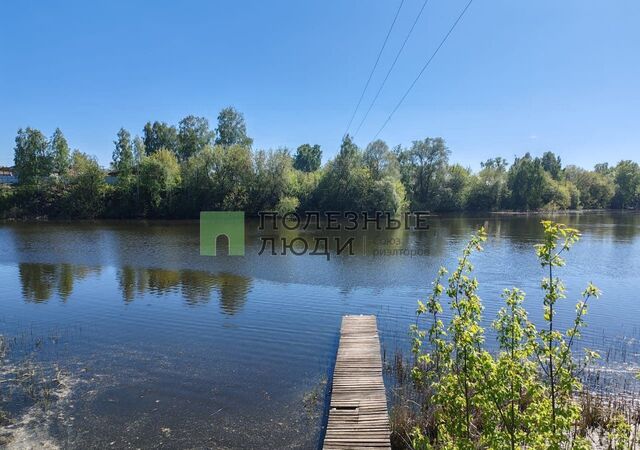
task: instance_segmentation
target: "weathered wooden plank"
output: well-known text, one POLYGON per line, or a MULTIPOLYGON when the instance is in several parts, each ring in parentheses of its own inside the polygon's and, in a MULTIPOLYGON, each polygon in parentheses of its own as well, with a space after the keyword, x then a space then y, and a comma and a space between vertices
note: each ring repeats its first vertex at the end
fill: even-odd
POLYGON ((324 450, 339 449, 390 449, 390 434, 388 413, 382 373, 382 364, 380 354, 380 346, 375 316, 343 316, 340 341, 334 369, 328 423, 323 446, 324 450))

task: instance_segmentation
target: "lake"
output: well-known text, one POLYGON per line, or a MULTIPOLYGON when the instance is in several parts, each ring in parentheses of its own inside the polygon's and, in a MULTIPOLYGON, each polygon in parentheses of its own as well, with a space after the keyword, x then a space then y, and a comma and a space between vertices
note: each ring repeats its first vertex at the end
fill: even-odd
MULTIPOLYGON (((342 314, 377 314, 385 359, 398 350, 406 352, 417 300, 425 298, 440 264, 451 268, 469 235, 484 223, 489 230, 484 252, 473 257, 488 325, 502 305, 500 295, 503 289, 517 285, 527 293, 525 304, 533 321, 540 324, 542 313, 540 280, 544 275, 532 248, 542 235, 541 215, 485 215, 469 216, 432 216, 427 230, 368 231, 353 255, 330 256, 258 254, 265 234, 254 220, 247 220, 245 257, 199 255, 199 227, 197 222, 0 223, 0 331, 4 345, 0 407, 14 420, 1 432, 16 443, 82 448, 317 448, 322 432, 324 397, 337 347, 342 314), (378 249, 412 249, 414 254, 383 256, 378 249), (46 408, 37 398, 44 393, 46 408)), ((565 280, 569 295, 559 308, 558 323, 569 328, 577 298, 590 280, 602 289, 603 297, 591 304, 580 348, 585 346, 602 352, 601 366, 613 375, 612 388, 627 389, 640 359, 640 298, 640 214, 628 212, 558 214, 553 218, 582 230, 583 237, 567 256, 568 265, 557 273, 565 280)), ((283 235, 310 237, 319 232, 282 230, 283 235)))

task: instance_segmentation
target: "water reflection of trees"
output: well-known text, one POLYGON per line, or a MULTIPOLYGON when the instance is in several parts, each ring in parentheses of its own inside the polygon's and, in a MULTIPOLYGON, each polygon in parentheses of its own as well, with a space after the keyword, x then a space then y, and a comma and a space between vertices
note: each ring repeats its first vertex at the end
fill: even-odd
POLYGON ((19 266, 19 274, 22 290, 22 296, 25 301, 41 302, 48 301, 52 296, 55 291, 62 301, 66 301, 70 296, 74 287, 74 282, 83 279, 91 274, 100 272, 100 268, 92 268, 67 264, 51 264, 29 263, 21 263, 19 266))
POLYGON ((430 222, 434 231, 440 228, 446 228, 447 233, 452 236, 461 235, 465 237, 484 223, 488 228, 491 238, 506 239, 513 245, 529 244, 542 238, 541 220, 549 219, 566 224, 571 227, 577 228, 583 233, 605 240, 628 242, 634 240, 640 233, 640 214, 633 212, 611 211, 601 211, 603 212, 547 213, 515 214, 514 215, 504 214, 454 215, 442 216, 430 222))
MULTIPOLYGON (((128 303, 147 293, 159 296, 174 294, 180 295, 189 307, 208 303, 217 294, 222 312, 231 315, 239 311, 246 301, 247 296, 252 287, 251 278, 227 273, 212 273, 204 271, 137 268, 126 266, 118 270, 116 280, 124 301, 128 303)), ((91 274, 100 274, 100 268, 91 268, 66 264, 20 263, 19 269, 23 300, 30 302, 47 302, 55 293, 65 302, 72 293, 75 283, 91 274)))
MULTIPOLYGON (((67 228, 53 224, 49 227, 17 224, 9 224, 18 260, 32 260, 37 256, 52 264, 19 264, 24 300, 38 302, 48 300, 53 294, 64 300, 69 298, 77 280, 99 269, 87 269, 93 264, 112 264, 118 267, 116 283, 124 300, 129 302, 146 293, 164 295, 173 292, 183 297, 186 305, 204 304, 217 297, 223 313, 232 314, 242 308, 253 277, 282 282, 309 282, 311 272, 315 283, 334 285, 346 290, 362 287, 381 287, 409 283, 430 270, 435 271, 456 245, 460 245, 481 225, 487 225, 491 245, 498 243, 506 248, 529 252, 532 244, 542 239, 540 220, 550 218, 580 229, 586 239, 615 244, 633 244, 640 235, 640 215, 636 212, 590 212, 592 213, 524 214, 511 215, 486 213, 460 215, 446 214, 430 217, 428 221, 430 228, 424 231, 390 230, 378 231, 372 225, 369 230, 331 232, 280 228, 277 233, 256 232, 259 222, 249 222, 246 258, 202 258, 197 255, 197 224, 179 226, 156 223, 152 225, 126 224, 71 225, 67 228), (297 237, 303 237, 309 245, 307 255, 314 250, 315 239, 327 239, 331 260, 325 260, 324 256, 284 257, 280 254, 282 237, 290 244, 297 237), (419 251, 422 258, 378 257, 374 253, 398 248, 419 251), (337 256, 337 241, 338 237, 343 245, 352 237, 355 257, 337 256), (276 256, 271 256, 269 246, 259 255, 263 243, 260 238, 269 236, 278 244, 276 256), (145 264, 183 268, 179 270, 135 268, 145 264), (245 273, 248 277, 211 273, 222 270, 245 273), (61 264, 56 261, 60 258, 77 264, 61 264), (95 243, 91 253, 87 251, 88 242, 95 243)), ((619 252, 619 264, 632 263, 634 252, 619 252)))
POLYGON ((251 289, 251 278, 227 273, 212 273, 204 271, 135 268, 126 266, 118 272, 118 281, 124 300, 129 303, 134 300, 136 296, 148 292, 157 295, 165 295, 173 293, 179 293, 188 305, 193 306, 208 303, 217 292, 222 311, 227 314, 233 314, 240 310, 246 301, 247 295, 251 289))

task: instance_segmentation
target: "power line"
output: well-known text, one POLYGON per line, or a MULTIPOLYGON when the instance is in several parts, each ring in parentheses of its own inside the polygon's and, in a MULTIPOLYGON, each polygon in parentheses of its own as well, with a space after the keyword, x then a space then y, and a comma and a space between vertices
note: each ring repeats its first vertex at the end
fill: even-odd
POLYGON ((384 49, 388 41, 390 35, 393 29, 401 9, 404 3, 404 0, 401 0, 400 4, 396 12, 393 20, 384 40, 383 44, 378 54, 375 62, 367 80, 358 102, 347 127, 344 134, 345 135, 347 134, 350 128, 361 103, 363 99, 365 93, 369 85, 376 68, 378 64, 384 49))
POLYGON ((379 96, 396 64, 405 46, 408 41, 426 6, 429 0, 425 0, 405 38, 401 46, 398 51, 392 64, 388 70, 385 77, 383 81, 370 104, 364 116, 360 122, 354 134, 354 138, 357 135, 379 96))
POLYGON ((394 114, 398 109, 432 61, 444 44, 464 15, 474 0, 469 0, 469 1, 459 15, 436 49, 424 65, 418 74, 392 111, 374 137, 374 141, 383 130, 391 119, 394 114))

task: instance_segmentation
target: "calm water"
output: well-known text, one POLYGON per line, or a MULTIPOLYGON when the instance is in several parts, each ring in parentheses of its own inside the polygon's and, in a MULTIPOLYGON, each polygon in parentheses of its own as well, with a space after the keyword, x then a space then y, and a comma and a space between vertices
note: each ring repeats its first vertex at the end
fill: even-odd
MULTIPOLYGON (((341 315, 349 313, 377 314, 385 353, 407 348, 407 329, 413 320, 416 300, 425 297, 439 265, 451 266, 470 232, 486 222, 490 234, 484 252, 473 258, 489 320, 501 305, 500 292, 514 285, 525 290, 532 320, 541 320, 539 280, 543 274, 531 247, 541 236, 540 216, 432 217, 429 231, 368 232, 365 247, 356 245, 358 255, 334 257, 257 255, 261 244, 256 223, 248 223, 246 257, 199 257, 198 223, 0 223, 0 334, 12 343, 4 365, 28 361, 46 370, 59 367, 68 379, 46 412, 29 422, 30 399, 1 387, 2 409, 23 420, 10 428, 17 437, 69 447, 110 446, 114 448, 316 448, 321 435, 322 405, 313 394, 322 397, 337 345, 341 315), (403 248, 419 250, 422 256, 372 256, 390 240, 403 248)), ((640 215, 631 213, 582 213, 555 217, 582 230, 584 239, 568 254, 568 266, 561 271, 570 295, 560 309, 560 321, 568 327, 576 298, 590 279, 605 292, 602 298, 592 304, 582 345, 601 350, 606 365, 615 373, 627 374, 638 365, 640 328, 640 215)))

